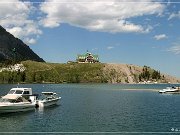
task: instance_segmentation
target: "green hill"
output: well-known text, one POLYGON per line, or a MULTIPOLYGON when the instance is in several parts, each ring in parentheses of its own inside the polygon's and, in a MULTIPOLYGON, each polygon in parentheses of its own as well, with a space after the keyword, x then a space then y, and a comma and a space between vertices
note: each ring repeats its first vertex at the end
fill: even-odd
POLYGON ((173 83, 177 83, 180 81, 174 77, 173 77, 166 75, 160 73, 160 71, 157 71, 146 66, 142 67, 133 65, 123 64, 104 64, 100 63, 88 64, 68 63, 68 64, 47 63, 43 62, 27 61, 23 61, 22 64, 24 65, 25 69, 24 71, 8 71, 4 70, 0 72, 0 83, 18 83, 16 82, 25 83, 128 83, 151 82, 165 83, 169 82, 173 83))

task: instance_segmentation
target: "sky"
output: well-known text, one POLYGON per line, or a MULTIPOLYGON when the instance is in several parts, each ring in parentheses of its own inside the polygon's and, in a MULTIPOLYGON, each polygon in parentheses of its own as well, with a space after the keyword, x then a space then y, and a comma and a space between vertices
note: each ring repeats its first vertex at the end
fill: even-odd
POLYGON ((101 62, 104 63, 121 63, 132 64, 142 66, 146 65, 151 67, 164 73, 172 75, 180 78, 180 1, 176 0, 22 0, 0 0, 0 25, 4 27, 5 29, 16 37, 22 40, 36 53, 46 61, 54 63, 65 63, 70 60, 75 62, 77 54, 84 54, 87 50, 94 54, 98 54, 101 62))

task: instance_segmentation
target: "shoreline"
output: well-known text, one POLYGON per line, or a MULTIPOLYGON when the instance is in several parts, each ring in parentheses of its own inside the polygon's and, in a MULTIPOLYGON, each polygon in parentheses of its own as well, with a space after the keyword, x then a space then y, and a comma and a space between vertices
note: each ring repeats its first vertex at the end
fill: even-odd
POLYGON ((133 91, 155 91, 157 92, 161 89, 145 89, 139 88, 135 89, 137 88, 133 88, 131 89, 122 89, 120 90, 133 91))
POLYGON ((85 82, 75 83, 70 83, 64 82, 60 83, 52 82, 30 82, 32 83, 24 82, 16 82, 12 83, 0 83, 1 84, 103 84, 118 85, 158 85, 162 84, 167 85, 180 85, 180 83, 99 83, 87 82, 83 83, 85 82))

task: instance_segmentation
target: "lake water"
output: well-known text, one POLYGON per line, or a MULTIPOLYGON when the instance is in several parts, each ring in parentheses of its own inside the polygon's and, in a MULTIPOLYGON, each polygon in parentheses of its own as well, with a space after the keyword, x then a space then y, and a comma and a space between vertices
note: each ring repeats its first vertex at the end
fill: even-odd
MULTIPOLYGON (((147 89, 161 89, 167 87, 168 85, 161 84, 151 85, 138 85, 106 84, 25 84, 19 86, 24 87, 31 87, 34 93, 39 93, 39 94, 43 91, 51 91, 55 92, 61 96, 62 98, 59 105, 47 108, 43 108, 35 109, 34 111, 17 113, 5 114, 0 114, 0 132, 171 132, 171 130, 179 130, 180 134, 180 94, 160 94, 156 91, 148 90, 147 89), (144 89, 146 90, 125 90, 127 89, 144 89)), ((0 95, 5 95, 12 87, 16 87, 18 85, 0 85, 0 95)))

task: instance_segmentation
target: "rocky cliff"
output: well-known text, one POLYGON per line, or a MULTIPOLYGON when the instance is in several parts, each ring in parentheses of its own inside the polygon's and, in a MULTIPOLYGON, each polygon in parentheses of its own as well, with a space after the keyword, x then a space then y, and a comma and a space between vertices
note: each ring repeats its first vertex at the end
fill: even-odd
POLYGON ((40 62, 44 62, 45 61, 41 58, 35 53, 31 50, 29 46, 28 46, 19 39, 14 37, 13 35, 8 32, 2 27, 0 25, 0 62, 7 60, 17 60, 15 61, 31 60, 40 62))
POLYGON ((144 67, 130 64, 105 64, 103 71, 105 75, 108 79, 108 82, 113 83, 132 83, 130 84, 137 83, 180 83, 180 79, 177 78, 166 74, 161 73, 160 71, 156 71, 156 70, 149 67, 145 66, 144 67))

